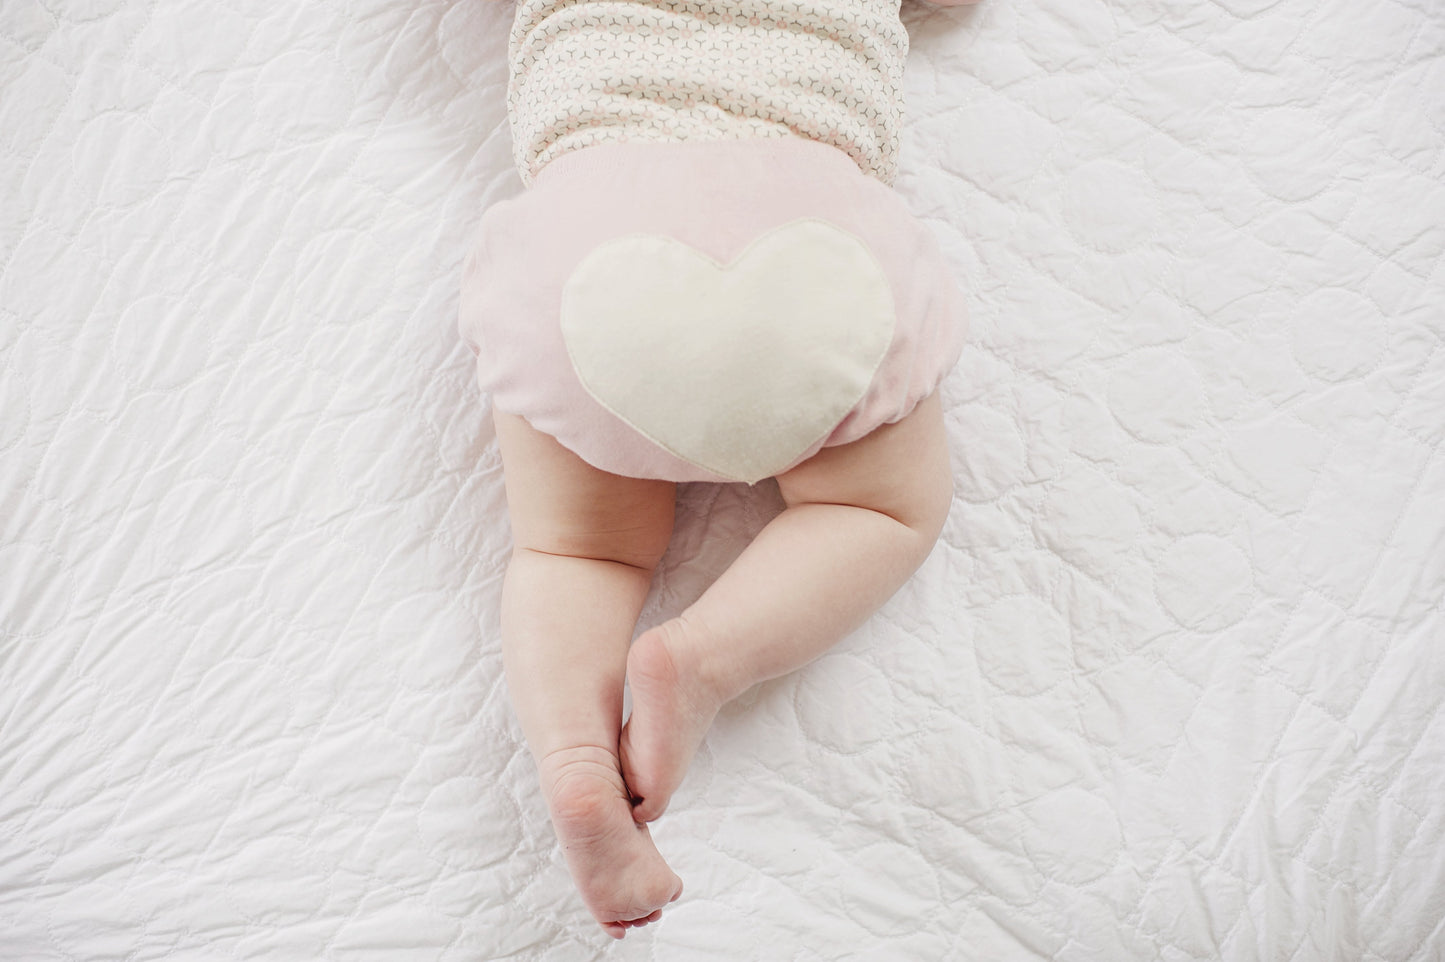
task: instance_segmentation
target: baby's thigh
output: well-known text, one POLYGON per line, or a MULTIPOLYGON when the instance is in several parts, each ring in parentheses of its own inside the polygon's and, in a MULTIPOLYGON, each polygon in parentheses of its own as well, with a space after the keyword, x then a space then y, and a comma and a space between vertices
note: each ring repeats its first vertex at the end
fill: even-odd
POLYGON ((820 450, 816 455, 777 478, 787 505, 811 502, 855 505, 884 513, 915 529, 936 535, 945 521, 952 500, 953 484, 941 402, 936 392, 922 401, 901 421, 883 425, 857 441, 820 450))
POLYGON ((651 569, 660 559, 670 539, 674 515, 675 486, 672 482, 624 477, 598 469, 519 416, 494 411, 494 418, 503 464, 514 546, 554 554, 605 560, 651 569))

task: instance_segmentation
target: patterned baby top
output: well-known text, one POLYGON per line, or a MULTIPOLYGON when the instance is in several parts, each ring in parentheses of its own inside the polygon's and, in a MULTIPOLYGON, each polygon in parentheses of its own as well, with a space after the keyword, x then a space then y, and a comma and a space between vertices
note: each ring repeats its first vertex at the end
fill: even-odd
POLYGON ((508 106, 518 168, 527 185, 548 162, 570 151, 609 141, 676 141, 801 136, 841 148, 867 173, 891 184, 895 175, 902 117, 902 75, 909 42, 899 17, 899 0, 519 0, 509 43, 510 67, 508 106))

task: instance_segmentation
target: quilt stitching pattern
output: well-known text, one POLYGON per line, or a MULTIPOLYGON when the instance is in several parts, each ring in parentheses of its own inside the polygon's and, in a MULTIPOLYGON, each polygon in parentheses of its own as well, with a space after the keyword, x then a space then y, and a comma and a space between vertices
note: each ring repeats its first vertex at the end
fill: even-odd
MULTIPOLYGON (((1196 5, 988 0, 968 11, 908 4, 907 124, 897 187, 939 237, 968 290, 975 332, 944 394, 959 492, 932 559, 880 614, 812 667, 754 690, 724 711, 655 837, 687 885, 661 924, 605 947, 573 897, 502 682, 495 609, 510 536, 490 423, 453 330, 460 255, 483 207, 518 190, 504 114, 509 5, 432 0, 275 8, 184 0, 17 0, 0 11, 0 955, 7 959, 602 959, 1366 960, 1428 962, 1445 954, 1445 754, 1445 116, 1445 16, 1431 4, 1228 0, 1196 5)), ((685 487, 675 540, 644 614, 644 628, 686 606, 779 507, 775 488, 685 487)))

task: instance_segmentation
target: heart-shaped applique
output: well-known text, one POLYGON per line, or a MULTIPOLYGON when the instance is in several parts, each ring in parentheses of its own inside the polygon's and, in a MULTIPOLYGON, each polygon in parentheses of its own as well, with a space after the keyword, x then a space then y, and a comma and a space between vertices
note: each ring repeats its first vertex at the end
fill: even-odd
POLYGON ((893 297, 882 267, 860 239, 825 221, 803 218, 763 233, 726 266, 670 236, 630 234, 605 242, 582 258, 562 289, 561 329, 571 362, 585 389, 603 406, 675 456, 722 477, 753 483, 782 471, 830 433, 863 397, 891 342, 895 323, 893 297))

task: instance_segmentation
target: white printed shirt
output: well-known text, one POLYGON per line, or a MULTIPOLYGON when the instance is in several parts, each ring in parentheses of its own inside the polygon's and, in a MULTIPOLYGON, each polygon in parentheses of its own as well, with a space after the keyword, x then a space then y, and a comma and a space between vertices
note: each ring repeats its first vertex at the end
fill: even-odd
POLYGON ((518 168, 527 185, 548 162, 567 152, 603 142, 708 140, 797 135, 836 146, 852 157, 862 170, 888 184, 894 180, 902 121, 902 74, 909 41, 898 15, 899 0, 519 0, 509 43, 509 114, 518 168))

